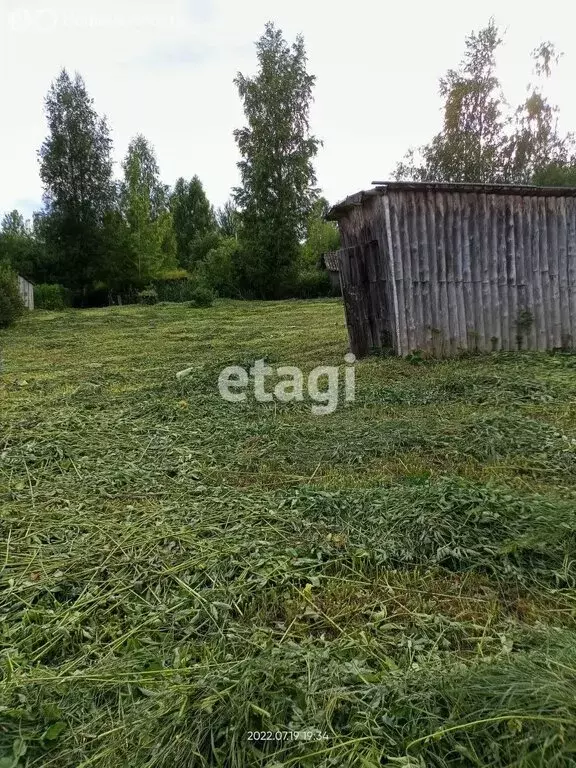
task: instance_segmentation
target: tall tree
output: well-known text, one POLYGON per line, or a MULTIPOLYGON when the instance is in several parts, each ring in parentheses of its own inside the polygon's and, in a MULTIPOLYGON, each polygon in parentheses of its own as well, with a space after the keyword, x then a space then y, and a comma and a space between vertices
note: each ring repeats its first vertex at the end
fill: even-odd
POLYGON ((303 38, 299 35, 291 46, 284 40, 282 32, 269 23, 257 44, 258 73, 250 78, 239 73, 235 80, 244 108, 247 126, 233 132, 243 159, 238 163, 242 184, 234 190, 235 200, 240 209, 241 224, 240 237, 245 255, 244 269, 247 286, 256 296, 271 297, 285 295, 294 283, 300 251, 300 240, 305 235, 306 221, 317 192, 315 186, 316 179, 312 161, 317 153, 319 141, 309 133, 309 111, 315 79, 306 69, 307 60, 303 38))
POLYGON ((44 231, 47 247, 52 256, 56 277, 68 287, 85 289, 98 276, 102 255, 102 221, 113 200, 111 141, 106 120, 99 117, 88 94, 83 80, 78 73, 72 79, 66 70, 63 70, 51 86, 45 104, 49 133, 39 152, 41 177, 44 184, 44 231))
POLYGON ((396 170, 396 178, 405 178, 451 182, 501 182, 503 174, 501 155, 504 139, 503 97, 500 84, 495 72, 495 53, 503 41, 494 21, 490 20, 487 27, 467 37, 465 43, 465 55, 458 69, 448 71, 445 77, 440 80, 440 95, 444 102, 443 112, 444 116, 442 129, 429 144, 422 147, 417 152, 411 151, 396 170))
POLYGON ((526 99, 513 112, 507 107, 495 69, 495 54, 503 39, 492 19, 487 27, 467 37, 465 55, 459 69, 450 71, 440 82, 440 94, 444 101, 444 120, 442 130, 426 145, 410 152, 396 168, 396 177, 400 179, 458 182, 573 184, 576 179, 576 151, 573 136, 559 134, 557 121, 558 109, 549 103, 544 94, 543 86, 559 57, 552 43, 544 42, 533 51, 535 81, 528 85, 526 99))
POLYGON ((169 188, 160 181, 160 171, 154 148, 142 134, 138 134, 131 141, 128 148, 126 157, 123 163, 124 179, 124 191, 137 189, 143 193, 149 201, 150 217, 155 220, 167 209, 168 204, 169 188))
POLYGON ((573 134, 561 135, 558 126, 558 107, 550 103, 543 92, 545 83, 552 73, 552 67, 558 63, 561 56, 551 42, 543 42, 531 53, 534 64, 533 81, 528 84, 526 99, 516 110, 511 120, 513 127, 506 153, 507 173, 508 179, 517 183, 530 183, 559 185, 574 184, 576 169, 576 151, 573 134))
POLYGON ((121 245, 108 269, 116 285, 120 282, 142 286, 158 275, 161 271, 175 266, 176 246, 174 237, 172 217, 168 209, 167 188, 161 183, 159 169, 154 150, 145 137, 138 135, 130 142, 126 157, 122 164, 124 175, 120 188, 120 215, 111 213, 107 219, 107 232, 112 244, 116 239, 121 245))
POLYGON ((214 212, 209 202, 200 179, 196 175, 188 182, 183 178, 179 178, 176 183, 170 201, 170 207, 173 217, 177 249, 178 263, 185 268, 192 267, 201 256, 202 248, 202 242, 206 236, 215 231, 216 225, 214 212))
POLYGON ((240 223, 238 211, 232 199, 226 201, 223 206, 217 209, 216 214, 216 220, 219 232, 226 238, 238 237, 240 223))

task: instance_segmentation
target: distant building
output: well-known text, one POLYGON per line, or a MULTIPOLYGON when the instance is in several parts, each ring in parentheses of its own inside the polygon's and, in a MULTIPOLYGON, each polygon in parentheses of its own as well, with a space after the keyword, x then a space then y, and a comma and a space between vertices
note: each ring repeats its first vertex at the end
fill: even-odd
POLYGON ((336 289, 340 289, 339 259, 339 251, 327 252, 323 254, 322 258, 328 274, 332 287, 336 289))
POLYGON ((33 283, 22 276, 18 274, 18 287, 26 308, 30 310, 34 310, 34 290, 33 283))
POLYGON ((472 351, 575 349, 576 345, 576 189, 488 184, 387 182, 375 182, 376 188, 353 195, 332 208, 327 217, 338 222, 343 248, 330 256, 332 267, 339 270, 351 349, 359 357, 385 348, 403 356, 415 351, 441 357, 472 351))

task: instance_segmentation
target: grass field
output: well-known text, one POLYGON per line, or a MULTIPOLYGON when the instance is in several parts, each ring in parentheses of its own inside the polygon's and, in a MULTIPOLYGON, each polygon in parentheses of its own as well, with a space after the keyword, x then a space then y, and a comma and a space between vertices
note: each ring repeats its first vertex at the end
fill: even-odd
POLYGON ((444 766, 576 766, 576 356, 501 353, 446 362, 369 358, 356 365, 357 398, 330 415, 312 417, 309 404, 228 404, 215 387, 220 368, 261 359, 310 369, 319 364, 342 365, 347 346, 341 303, 334 301, 270 303, 221 302, 203 311, 179 304, 34 314, 0 337, 5 365, 0 380, 0 768, 48 767, 55 768, 187 768, 193 766, 315 766, 433 768, 444 766), (190 366, 194 373, 178 382, 175 373, 190 366))

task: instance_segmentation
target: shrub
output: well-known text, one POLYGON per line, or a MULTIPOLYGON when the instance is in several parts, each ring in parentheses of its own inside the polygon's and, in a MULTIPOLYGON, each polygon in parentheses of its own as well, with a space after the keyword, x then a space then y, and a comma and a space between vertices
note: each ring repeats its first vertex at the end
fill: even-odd
POLYGON ((182 302, 189 301, 192 297, 195 284, 189 278, 184 280, 155 282, 154 285, 158 297, 158 301, 167 302, 182 302))
POLYGON ((68 291, 64 286, 57 284, 39 284, 34 287, 34 301, 36 309, 55 310, 63 310, 70 305, 71 301, 70 295, 68 291))
POLYGON ((158 295, 156 289, 153 287, 148 287, 138 293, 138 303, 148 305, 155 305, 158 301, 158 295))
POLYGON ((16 274, 5 268, 0 268, 0 328, 6 328, 13 324, 25 311, 25 306, 19 291, 16 274))
POLYGON ((340 294, 332 286, 327 272, 324 270, 313 269, 304 271, 298 276, 297 283, 295 287, 295 296, 302 299, 323 297, 340 294))
POLYGON ((197 274, 199 281, 206 284, 220 296, 236 298, 240 295, 238 272, 237 268, 241 255, 241 248, 236 238, 224 238, 207 255, 205 261, 198 265, 197 274))
POLYGON ((194 290, 190 306, 200 308, 212 306, 215 297, 213 291, 208 286, 202 285, 198 285, 194 290))
POLYGON ((164 272, 155 280, 153 284, 158 296, 158 301, 165 302, 183 302, 191 300, 194 286, 187 271, 182 269, 176 269, 164 272))
POLYGON ((336 250, 340 247, 340 236, 338 230, 333 223, 321 220, 316 220, 310 225, 307 239, 302 248, 302 260, 305 265, 310 266, 314 266, 318 264, 323 253, 336 250))

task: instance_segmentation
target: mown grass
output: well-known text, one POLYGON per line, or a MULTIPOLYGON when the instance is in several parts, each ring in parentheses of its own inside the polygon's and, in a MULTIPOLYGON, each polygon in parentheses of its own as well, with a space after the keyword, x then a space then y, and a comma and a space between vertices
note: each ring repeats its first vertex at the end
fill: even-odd
POLYGON ((274 365, 342 364, 347 347, 341 304, 337 301, 220 304, 204 311, 173 305, 33 314, 3 337, 0 452, 0 768, 71 767, 306 766, 576 766, 576 358, 570 355, 500 354, 442 362, 370 358, 357 364, 357 398, 328 416, 312 417, 309 404, 226 404, 215 389, 219 369, 264 357, 274 365), (307 731, 313 738, 281 741, 248 738, 249 731, 307 731), (178 382, 175 373, 190 366, 194 374, 178 382))

